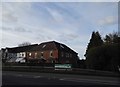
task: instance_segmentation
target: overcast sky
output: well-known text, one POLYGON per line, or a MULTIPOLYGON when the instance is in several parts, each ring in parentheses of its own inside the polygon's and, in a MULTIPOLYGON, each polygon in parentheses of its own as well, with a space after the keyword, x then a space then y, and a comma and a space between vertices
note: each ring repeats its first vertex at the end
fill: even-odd
POLYGON ((116 2, 5 2, 1 4, 2 9, 2 13, 0 18, 2 22, 0 26, 0 35, 2 35, 1 42, 1 47, 14 47, 23 42, 30 42, 33 44, 37 44, 48 41, 57 41, 64 44, 68 46, 74 50, 78 53, 80 58, 84 58, 85 51, 91 35, 93 30, 94 31, 99 31, 102 37, 106 34, 112 33, 118 31, 118 3, 116 2))

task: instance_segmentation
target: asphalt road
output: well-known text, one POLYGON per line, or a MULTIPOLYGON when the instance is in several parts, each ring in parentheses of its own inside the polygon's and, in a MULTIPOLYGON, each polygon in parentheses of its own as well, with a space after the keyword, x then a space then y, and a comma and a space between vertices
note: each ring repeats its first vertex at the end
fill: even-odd
POLYGON ((3 71, 2 74, 2 85, 3 87, 6 86, 27 86, 25 87, 32 86, 39 86, 44 85, 48 86, 53 85, 59 85, 64 86, 66 87, 67 85, 72 86, 86 87, 99 86, 104 87, 102 86, 109 87, 120 87, 119 78, 115 77, 107 77, 95 76, 91 76, 77 75, 61 74, 45 73, 37 73, 23 72, 3 71))

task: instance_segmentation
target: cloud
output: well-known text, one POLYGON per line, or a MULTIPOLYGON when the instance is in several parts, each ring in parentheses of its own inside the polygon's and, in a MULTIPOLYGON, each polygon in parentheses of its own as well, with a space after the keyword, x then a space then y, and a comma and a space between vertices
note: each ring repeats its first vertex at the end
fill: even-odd
POLYGON ((117 17, 113 16, 108 16, 98 21, 98 24, 102 26, 111 25, 119 23, 118 22, 117 17))
POLYGON ((2 12, 2 21, 5 22, 17 22, 17 17, 12 14, 11 13, 11 12, 4 10, 2 12))
POLYGON ((6 47, 7 46, 11 47, 12 46, 16 46, 20 43, 24 42, 28 42, 27 41, 32 43, 35 42, 35 39, 33 39, 34 37, 35 36, 31 34, 30 36, 30 33, 17 32, 13 31, 2 31, 1 34, 2 32, 1 36, 2 34, 2 47, 6 47))
MULTIPOLYGON (((97 23, 102 26, 114 24, 117 20, 113 18, 116 16, 116 10, 112 7, 116 7, 116 5, 112 3, 107 3, 107 5, 102 3, 98 5, 99 4, 93 3, 80 3, 76 2, 72 3, 62 3, 64 2, 58 3, 47 3, 39 2, 35 3, 31 2, 23 3, 25 2, 18 3, 17 1, 13 3, 4 3, 3 6, 3 12, 4 20, 2 28, 3 29, 2 38, 3 42, 2 46, 4 47, 9 46, 18 46, 16 45, 22 42, 28 41, 32 43, 40 43, 44 41, 48 41, 53 40, 63 43, 72 48, 77 52, 78 52, 81 58, 84 58, 84 53, 92 31, 97 29, 96 24, 97 23), (112 15, 109 18, 108 15, 112 15)), ((109 29, 108 30, 108 31, 116 29, 113 27, 109 29)), ((100 31, 103 32, 109 33, 105 31, 107 29, 104 29, 100 31)))
POLYGON ((0 28, 4 31, 13 31, 13 29, 9 27, 5 27, 3 26, 0 28))
POLYGON ((31 6, 32 3, 27 2, 29 3, 21 2, 15 2, 11 3, 9 2, 5 3, 6 2, 2 3, 2 20, 3 24, 8 24, 12 25, 14 21, 14 25, 19 25, 17 24, 25 23, 27 21, 27 17, 31 16, 30 18, 32 18, 31 6))
POLYGON ((30 33, 32 31, 27 29, 26 29, 23 27, 13 27, 15 28, 3 26, 0 28, 4 31, 8 31, 19 32, 26 33, 26 32, 30 33))
POLYGON ((31 32, 31 31, 22 27, 16 27, 14 30, 14 31, 26 33, 24 32, 31 32))
POLYGON ((75 34, 68 34, 68 38, 69 37, 73 39, 77 38, 79 36, 75 34))
POLYGON ((2 2, 118 2, 120 0, 2 0, 2 2))
POLYGON ((60 12, 53 9, 47 8, 47 10, 54 19, 56 22, 63 22, 63 18, 61 14, 59 13, 60 12))
POLYGON ((76 34, 60 34, 59 37, 62 41, 66 41, 69 42, 77 39, 78 37, 78 35, 76 34))

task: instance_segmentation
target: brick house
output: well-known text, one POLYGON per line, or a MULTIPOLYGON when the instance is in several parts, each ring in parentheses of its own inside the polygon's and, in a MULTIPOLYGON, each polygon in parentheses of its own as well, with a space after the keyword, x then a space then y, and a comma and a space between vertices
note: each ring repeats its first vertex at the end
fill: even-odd
POLYGON ((8 53, 13 55, 14 53, 14 58, 16 54, 16 57, 22 57, 26 58, 27 62, 34 61, 38 62, 53 63, 77 63, 78 59, 78 53, 77 53, 67 46, 61 43, 59 43, 55 41, 51 41, 49 42, 45 42, 40 44, 36 44, 27 46, 20 47, 10 48, 8 50, 9 52, 8 53))
POLYGON ((32 50, 30 49, 38 44, 34 44, 34 45, 27 46, 19 47, 8 48, 7 46, 7 48, 3 48, 1 49, 2 59, 4 61, 11 60, 9 59, 15 60, 17 58, 21 58, 19 57, 24 58, 26 58, 27 52, 28 50, 32 50))
POLYGON ((53 62, 58 63, 76 63, 77 59, 78 61, 78 55, 77 57, 78 54, 74 51, 65 45, 57 42, 55 41, 49 41, 51 42, 46 42, 42 43, 37 46, 33 47, 34 51, 31 51, 27 52, 27 58, 28 60, 37 59, 41 59, 45 60, 46 63, 55 63, 53 62))

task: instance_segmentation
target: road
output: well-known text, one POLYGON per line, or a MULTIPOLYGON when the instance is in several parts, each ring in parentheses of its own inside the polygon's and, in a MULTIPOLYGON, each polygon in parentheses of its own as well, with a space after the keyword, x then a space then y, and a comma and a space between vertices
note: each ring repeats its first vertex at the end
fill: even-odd
POLYGON ((79 84, 79 87, 85 87, 98 86, 98 85, 102 87, 104 86, 107 87, 120 87, 119 78, 115 77, 108 77, 94 76, 90 76, 78 75, 62 74, 45 73, 36 73, 30 72, 32 73, 28 72, 23 72, 7 71, 3 71, 2 76, 2 83, 3 87, 6 86, 19 86, 17 85, 22 86, 27 86, 25 87, 32 86, 38 86, 43 85, 41 86, 46 85, 46 86, 49 85, 61 85, 66 87, 67 85, 71 86, 70 85, 78 86, 79 84))

